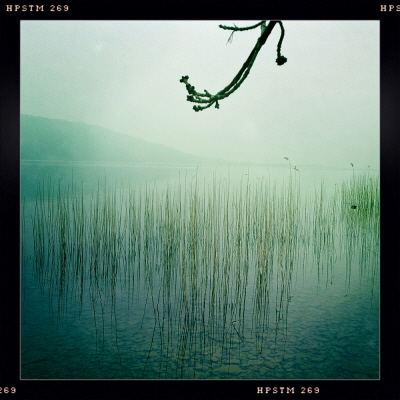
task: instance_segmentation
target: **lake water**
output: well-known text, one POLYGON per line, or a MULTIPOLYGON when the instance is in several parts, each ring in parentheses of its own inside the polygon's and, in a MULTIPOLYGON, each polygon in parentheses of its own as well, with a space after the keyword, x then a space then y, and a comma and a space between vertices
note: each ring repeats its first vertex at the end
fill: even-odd
POLYGON ((345 170, 266 167, 178 167, 25 161, 21 165, 21 218, 22 379, 379 379, 379 196, 376 192, 378 172, 345 170))

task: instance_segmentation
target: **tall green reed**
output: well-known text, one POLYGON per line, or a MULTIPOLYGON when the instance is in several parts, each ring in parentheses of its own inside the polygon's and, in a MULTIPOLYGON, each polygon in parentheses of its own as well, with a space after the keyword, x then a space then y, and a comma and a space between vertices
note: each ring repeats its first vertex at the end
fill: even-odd
MULTIPOLYGON (((50 181, 39 185, 32 224, 34 265, 42 293, 57 304, 56 311, 59 318, 68 313, 68 305, 77 300, 81 308, 89 300, 92 310, 97 342, 103 345, 107 323, 115 332, 114 343, 120 353, 119 309, 127 298, 128 308, 142 307, 142 329, 151 331, 147 337, 148 349, 143 356, 142 377, 194 377, 201 371, 218 369, 226 360, 235 357, 236 349, 249 347, 257 354, 271 351, 271 341, 277 345, 280 336, 286 337, 294 277, 300 270, 305 280, 315 268, 318 277, 325 276, 326 284, 332 281, 339 250, 344 247, 349 278, 356 259, 362 274, 367 275, 369 262, 377 265, 379 242, 379 184, 374 176, 355 176, 329 195, 322 181, 307 198, 301 194, 299 171, 293 173, 291 166, 287 183, 280 188, 266 179, 251 181, 249 172, 238 185, 233 185, 228 178, 218 179, 215 173, 211 181, 200 181, 198 176, 180 178, 174 185, 160 187, 155 183, 132 189, 99 182, 97 190, 88 194, 84 193, 84 186, 50 181), (111 310, 111 320, 105 313, 111 310)), ((121 353, 119 368, 123 369, 121 353)))

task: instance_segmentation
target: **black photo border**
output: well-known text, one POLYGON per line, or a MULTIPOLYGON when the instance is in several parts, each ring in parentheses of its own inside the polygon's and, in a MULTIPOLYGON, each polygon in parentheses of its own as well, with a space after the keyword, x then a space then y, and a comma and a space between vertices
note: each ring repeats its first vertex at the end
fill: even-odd
POLYGON ((109 0, 21 1, 3 0, 0 5, 0 176, 1 180, 0 229, 1 238, 0 285, 0 396, 7 399, 242 399, 260 399, 268 397, 335 399, 400 399, 399 339, 400 271, 400 203, 399 198, 400 178, 400 100, 400 0, 397 4, 373 0, 311 0, 243 1, 209 0, 199 1, 109 0), (20 380, 20 283, 19 260, 19 214, 20 200, 19 173, 20 65, 20 20, 158 20, 168 20, 262 20, 380 20, 380 49, 381 53, 380 82, 381 229, 380 360, 380 380, 144 380, 20 380), (259 393, 259 387, 295 388, 295 393, 273 394, 259 393), (319 394, 301 394, 301 387, 319 387, 319 394), (68 5, 68 11, 51 11, 51 5, 68 5), (30 11, 29 6, 43 6, 43 11, 30 11), (17 393, 6 392, 13 387, 17 393), (22 5, 28 6, 27 11, 22 11, 22 5))

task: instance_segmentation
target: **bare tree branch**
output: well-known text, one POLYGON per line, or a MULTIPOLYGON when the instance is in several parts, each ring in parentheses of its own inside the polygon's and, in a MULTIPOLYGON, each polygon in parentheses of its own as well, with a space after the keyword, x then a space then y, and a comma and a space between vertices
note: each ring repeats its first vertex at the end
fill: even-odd
POLYGON ((240 28, 235 25, 234 27, 225 26, 223 25, 219 25, 219 27, 225 30, 242 31, 254 29, 262 24, 266 22, 267 21, 260 21, 260 22, 254 25, 253 26, 240 28))
POLYGON ((248 75, 261 48, 265 43, 276 24, 279 24, 281 30, 281 34, 277 49, 277 57, 276 61, 278 65, 282 65, 287 61, 286 57, 281 55, 281 47, 285 31, 281 21, 270 21, 268 25, 266 25, 266 20, 249 27, 240 28, 235 25, 234 27, 219 25, 220 28, 227 30, 233 30, 227 42, 231 42, 233 33, 237 31, 243 31, 258 28, 256 27, 261 26, 261 34, 257 41, 255 46, 246 60, 242 67, 230 83, 223 89, 214 95, 211 94, 206 90, 202 93, 196 91, 194 86, 189 83, 189 76, 183 76, 180 80, 180 82, 184 83, 189 94, 187 97, 187 101, 207 105, 202 106, 198 105, 193 106, 193 109, 197 112, 211 107, 214 103, 216 108, 219 108, 219 101, 227 97, 239 88, 248 75))
POLYGON ((234 27, 225 26, 223 25, 219 25, 219 27, 225 30, 232 30, 232 32, 228 40, 227 44, 232 42, 233 38, 233 34, 237 31, 242 31, 254 29, 262 24, 265 24, 266 21, 262 21, 254 25, 253 26, 240 28, 235 25, 234 27))

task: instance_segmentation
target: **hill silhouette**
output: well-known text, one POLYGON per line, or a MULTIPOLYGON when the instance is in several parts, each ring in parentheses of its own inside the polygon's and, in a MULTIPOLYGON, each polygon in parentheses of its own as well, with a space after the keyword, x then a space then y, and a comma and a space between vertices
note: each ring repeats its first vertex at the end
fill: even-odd
POLYGON ((21 115, 20 123, 21 141, 20 139, 21 159, 27 160, 113 162, 135 163, 188 164, 219 163, 218 160, 205 157, 201 157, 185 153, 165 145, 157 144, 97 126, 79 122, 73 122, 57 119, 51 119, 27 115, 21 115))

